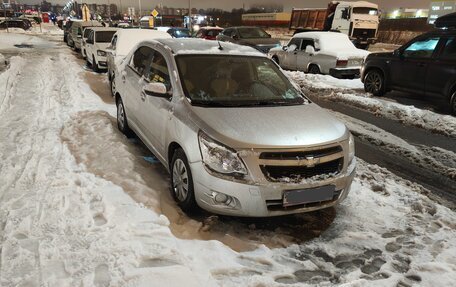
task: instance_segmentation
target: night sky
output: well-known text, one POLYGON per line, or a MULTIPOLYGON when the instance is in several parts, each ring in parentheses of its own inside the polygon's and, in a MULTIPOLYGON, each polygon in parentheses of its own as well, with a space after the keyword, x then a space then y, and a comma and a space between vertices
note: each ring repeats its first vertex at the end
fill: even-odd
MULTIPOLYGON (((291 11, 292 7, 312 8, 321 7, 325 7, 330 0, 284 0, 280 1, 262 0, 232 0, 228 1, 212 0, 191 0, 192 8, 220 8, 226 10, 230 10, 233 8, 241 8, 245 4, 246 9, 252 4, 271 3, 283 3, 285 11, 291 11)), ((166 1, 146 0, 79 0, 82 2, 101 4, 113 3, 119 5, 119 1, 122 1, 122 7, 133 6, 138 7, 138 1, 141 1, 142 8, 147 10, 151 9, 160 3, 165 6, 178 8, 181 7, 188 7, 188 0, 170 0, 166 1)), ((369 0, 369 2, 374 2, 379 4, 381 10, 387 10, 401 7, 408 8, 428 8, 429 6, 430 0, 369 0)), ((41 0, 21 0, 20 3, 26 3, 33 4, 41 2, 41 0)), ((50 0, 51 3, 65 4, 69 0, 50 0)))

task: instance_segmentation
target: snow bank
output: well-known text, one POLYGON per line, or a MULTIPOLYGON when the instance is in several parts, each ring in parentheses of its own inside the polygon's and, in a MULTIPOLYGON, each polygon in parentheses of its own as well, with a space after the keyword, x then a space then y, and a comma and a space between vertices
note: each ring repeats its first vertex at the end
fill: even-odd
POLYGON ((347 79, 340 79, 327 75, 323 75, 307 74, 303 72, 299 71, 284 71, 287 76, 293 81, 303 87, 304 85, 306 88, 323 89, 364 89, 364 86, 360 79, 351 80, 347 79))
POLYGON ((284 71, 288 77, 302 88, 307 89, 328 90, 328 93, 319 93, 320 97, 336 102, 348 104, 368 111, 377 115, 399 121, 407 125, 419 127, 425 129, 452 137, 456 137, 456 118, 449 115, 443 115, 427 110, 420 109, 413 106, 409 106, 373 97, 369 94, 363 92, 363 84, 359 79, 353 80, 349 80, 337 79, 330 76, 306 74, 302 72, 296 72, 284 71))

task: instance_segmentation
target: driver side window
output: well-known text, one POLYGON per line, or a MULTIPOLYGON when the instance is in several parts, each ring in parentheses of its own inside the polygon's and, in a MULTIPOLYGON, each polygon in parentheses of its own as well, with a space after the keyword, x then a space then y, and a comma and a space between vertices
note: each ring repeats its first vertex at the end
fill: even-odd
POLYGON ((293 45, 297 46, 296 47, 296 50, 299 50, 301 46, 302 39, 296 38, 292 38, 294 39, 291 39, 287 46, 290 47, 293 45))
POLYGON ((131 60, 130 65, 133 70, 137 72, 139 76, 142 76, 146 74, 150 65, 150 62, 153 51, 152 49, 146 46, 142 46, 136 50, 131 60))
POLYGON ((439 37, 431 37, 433 38, 429 38, 418 40, 409 45, 403 52, 403 56, 406 58, 431 58, 438 43, 440 39, 439 37))
POLYGON ((145 78, 151 82, 156 82, 165 84, 166 87, 168 91, 171 90, 171 84, 169 72, 166 60, 162 54, 156 51, 151 50, 153 51, 153 53, 152 60, 150 66, 150 70, 148 70, 145 74, 145 78))

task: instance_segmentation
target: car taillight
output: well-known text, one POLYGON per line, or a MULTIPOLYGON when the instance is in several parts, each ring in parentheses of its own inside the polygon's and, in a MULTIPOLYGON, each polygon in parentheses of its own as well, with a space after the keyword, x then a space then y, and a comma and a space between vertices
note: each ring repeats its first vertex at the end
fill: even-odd
POLYGON ((336 65, 338 67, 344 67, 348 65, 348 60, 337 60, 336 65))

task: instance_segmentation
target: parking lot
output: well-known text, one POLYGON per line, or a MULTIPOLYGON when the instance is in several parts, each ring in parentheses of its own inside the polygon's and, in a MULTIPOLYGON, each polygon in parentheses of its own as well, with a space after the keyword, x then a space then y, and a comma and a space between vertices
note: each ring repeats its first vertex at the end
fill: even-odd
POLYGON ((309 98, 346 125, 356 137, 357 168, 351 191, 347 199, 335 207, 302 214, 259 219, 223 216, 203 211, 188 215, 182 211, 171 196, 168 171, 138 137, 127 138, 116 127, 117 110, 106 73, 95 73, 82 57, 62 43, 62 33, 49 25, 42 34, 35 30, 25 33, 1 33, 0 52, 10 64, 0 72, 0 134, 0 196, 1 242, 0 280, 3 286, 146 286, 152 282, 160 286, 293 286, 346 284, 350 286, 433 286, 438 279, 439 286, 451 286, 456 281, 454 189, 456 177, 456 120, 444 105, 430 103, 412 94, 393 94, 381 99, 365 93, 360 79, 340 80, 328 76, 285 71, 285 75, 296 83, 309 98))

